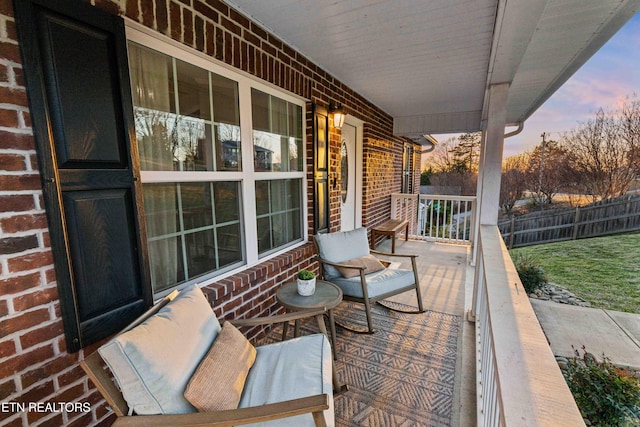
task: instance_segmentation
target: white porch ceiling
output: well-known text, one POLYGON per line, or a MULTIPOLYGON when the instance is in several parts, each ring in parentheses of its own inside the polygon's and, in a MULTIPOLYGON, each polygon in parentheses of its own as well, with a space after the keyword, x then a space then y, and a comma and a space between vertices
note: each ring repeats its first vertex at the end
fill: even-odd
POLYGON ((373 103, 394 117, 394 133, 403 137, 429 133, 466 132, 484 129, 486 125, 486 96, 489 85, 510 82, 507 106, 507 123, 514 124, 524 121, 640 9, 640 0, 325 0, 225 0, 228 4, 260 23, 277 36, 373 103))

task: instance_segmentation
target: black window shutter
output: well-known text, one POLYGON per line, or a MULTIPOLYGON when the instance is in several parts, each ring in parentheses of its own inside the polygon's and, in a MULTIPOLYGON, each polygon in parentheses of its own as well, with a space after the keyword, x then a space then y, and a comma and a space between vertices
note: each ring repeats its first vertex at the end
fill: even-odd
POLYGON ((136 147, 132 143, 135 136, 123 20, 80 1, 58 0, 15 0, 14 5, 43 187, 67 347, 67 351, 72 352, 117 332, 144 311, 152 302, 145 228, 142 209, 142 196, 136 147))

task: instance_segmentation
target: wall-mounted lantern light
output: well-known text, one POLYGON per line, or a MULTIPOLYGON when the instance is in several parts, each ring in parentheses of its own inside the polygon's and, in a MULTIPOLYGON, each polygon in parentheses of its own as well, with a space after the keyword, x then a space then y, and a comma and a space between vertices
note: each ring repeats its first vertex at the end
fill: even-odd
POLYGON ((343 125, 345 120, 346 114, 342 106, 342 104, 338 103, 331 103, 329 107, 329 113, 333 115, 333 124, 336 129, 341 129, 343 125))

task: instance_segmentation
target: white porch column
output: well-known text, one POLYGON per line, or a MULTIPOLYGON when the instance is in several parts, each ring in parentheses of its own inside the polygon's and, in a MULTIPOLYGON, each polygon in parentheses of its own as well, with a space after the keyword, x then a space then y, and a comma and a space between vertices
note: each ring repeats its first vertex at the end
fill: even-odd
POLYGON ((479 209, 479 225, 497 225, 502 167, 502 161, 506 120, 506 106, 509 83, 501 83, 490 86, 489 91, 488 116, 487 127, 483 140, 481 159, 478 181, 479 199, 478 203, 479 209))
MULTIPOLYGON (((502 161, 506 120, 506 106, 509 83, 490 85, 489 94, 487 127, 483 134, 479 164, 477 191, 477 207, 476 232, 480 231, 480 225, 492 225, 497 226, 502 168, 502 161)), ((482 255, 477 252, 482 250, 482 245, 476 234, 472 256, 472 262, 475 262, 474 287, 472 305, 468 316, 468 320, 475 320, 478 298, 478 294, 481 290, 480 283, 482 276, 482 255)))

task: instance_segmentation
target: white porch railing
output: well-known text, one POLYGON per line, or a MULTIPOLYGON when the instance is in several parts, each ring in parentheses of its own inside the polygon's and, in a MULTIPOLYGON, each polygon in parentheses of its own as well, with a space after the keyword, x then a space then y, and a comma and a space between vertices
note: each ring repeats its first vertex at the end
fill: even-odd
POLYGON ((424 194, 391 194, 391 219, 404 219, 409 221, 409 233, 411 238, 452 243, 469 244, 473 242, 476 205, 476 196, 455 196, 424 194))
POLYGON ((478 261, 476 266, 474 302, 472 312, 475 316, 476 342, 477 419, 477 426, 582 426, 584 422, 549 346, 498 229, 496 226, 480 226, 478 244, 478 261))

